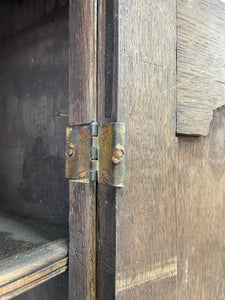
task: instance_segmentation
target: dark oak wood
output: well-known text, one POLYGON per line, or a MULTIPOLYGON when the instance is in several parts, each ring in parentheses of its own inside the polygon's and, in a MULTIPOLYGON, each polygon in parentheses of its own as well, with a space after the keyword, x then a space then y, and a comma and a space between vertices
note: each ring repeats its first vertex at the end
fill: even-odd
MULTIPOLYGON (((0 199, 0 211, 7 211, 31 218, 41 220, 46 223, 54 224, 63 228, 68 228, 68 183, 64 176, 65 127, 68 123, 68 67, 69 63, 68 26, 68 8, 67 1, 25 1, 0 1, 0 67, 1 71, 0 88, 1 107, 0 112, 0 199)), ((63 274, 58 277, 17 297, 17 299, 68 299, 67 275, 63 274)), ((34 244, 16 240, 6 243, 5 234, 1 234, 1 254, 4 249, 8 255, 12 255, 11 247, 16 251, 32 248, 34 244)), ((52 277, 50 273, 46 277, 25 285, 24 287, 16 292, 18 294, 52 277)), ((34 278, 29 275, 26 282, 34 278)), ((39 242, 37 238, 35 246, 39 242)), ((10 265, 15 262, 11 260, 10 265)), ((13 293, 10 297, 17 295, 13 293)))
MULTIPOLYGON (((80 124, 89 123, 96 120, 96 67, 97 63, 96 52, 97 20, 97 1, 79 0, 71 0, 69 8, 70 15, 69 19, 70 35, 70 54, 69 77, 69 124, 80 124)), ((95 263, 96 251, 96 245, 95 241, 96 237, 96 185, 79 183, 70 181, 70 211, 69 216, 70 238, 69 263, 69 287, 70 299, 87 300, 95 299, 95 281, 96 267, 95 263)))
POLYGON ((201 135, 206 136, 208 133, 214 110, 225 105, 225 70, 224 66, 225 54, 225 21, 225 2, 218 0, 217 1, 209 0, 205 1, 201 0, 177 0, 177 23, 178 29, 177 52, 177 133, 188 135, 201 135))
POLYGON ((99 100, 98 117, 101 124, 110 121, 126 122, 126 178, 125 189, 111 188, 100 184, 98 188, 98 243, 99 247, 98 258, 98 299, 176 299, 177 258, 176 253, 176 190, 174 182, 176 175, 176 158, 177 144, 175 136, 176 126, 175 114, 176 56, 176 1, 142 1, 100 1, 99 10, 100 23, 99 28, 99 66, 98 89, 99 100))
POLYGON ((65 178, 65 129, 68 123, 68 67, 69 63, 68 26, 68 6, 64 6, 18 33, 2 40, 0 44, 0 65, 1 69, 0 86, 1 103, 0 116, 0 160, 1 164, 0 173, 0 209, 31 218, 35 218, 51 224, 57 224, 66 228, 68 224, 68 182, 65 178))
POLYGON ((224 243, 225 229, 225 205, 224 201, 225 189, 225 145, 224 141, 225 133, 225 107, 215 111, 208 136, 196 138, 192 137, 179 137, 179 170, 177 211, 178 221, 178 283, 179 299, 187 300, 190 299, 202 299, 206 300, 217 299, 224 299, 225 291, 224 263, 225 259, 224 243))
POLYGON ((55 277, 49 280, 44 282, 33 288, 14 298, 16 300, 32 300, 55 299, 59 300, 64 299, 68 299, 69 288, 68 287, 68 271, 59 274, 55 277))
POLYGON ((37 1, 33 0, 9 0, 11 1, 5 0, 0 1, 0 39, 4 37, 9 37, 25 28, 34 23, 40 20, 45 16, 52 13, 53 11, 62 7, 63 6, 68 4, 68 0, 41 0, 37 1))
POLYGON ((16 290, 14 290, 11 292, 7 294, 0 297, 1 300, 6 300, 11 299, 31 289, 32 289, 55 277, 66 271, 67 267, 62 267, 55 270, 50 273, 51 274, 46 274, 42 277, 38 279, 37 279, 32 282, 21 287, 16 290))
POLYGON ((0 214, 0 240, 1 244, 0 253, 0 299, 9 299, 37 285, 58 274, 67 270, 68 243, 66 239, 66 233, 55 228, 32 221, 6 214, 0 214))

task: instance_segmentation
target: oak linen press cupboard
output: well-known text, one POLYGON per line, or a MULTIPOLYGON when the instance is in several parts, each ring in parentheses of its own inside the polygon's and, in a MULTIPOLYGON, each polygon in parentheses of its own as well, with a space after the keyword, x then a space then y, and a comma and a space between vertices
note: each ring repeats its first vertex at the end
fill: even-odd
POLYGON ((35 300, 39 299, 102 300, 144 300, 157 299, 204 300, 225 299, 225 216, 224 211, 225 185, 225 2, 220 0, 101 0, 5 0, 0 2, 0 290, 0 299, 35 300))

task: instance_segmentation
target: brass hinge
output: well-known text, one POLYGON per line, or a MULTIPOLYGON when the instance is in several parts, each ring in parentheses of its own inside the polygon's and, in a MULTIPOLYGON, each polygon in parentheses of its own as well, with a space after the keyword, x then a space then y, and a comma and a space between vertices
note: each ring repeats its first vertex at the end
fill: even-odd
POLYGON ((90 124, 82 125, 76 125, 67 127, 66 140, 66 178, 81 182, 87 182, 95 181, 117 187, 123 187, 125 179, 125 124, 115 123, 99 126, 95 121, 90 124))

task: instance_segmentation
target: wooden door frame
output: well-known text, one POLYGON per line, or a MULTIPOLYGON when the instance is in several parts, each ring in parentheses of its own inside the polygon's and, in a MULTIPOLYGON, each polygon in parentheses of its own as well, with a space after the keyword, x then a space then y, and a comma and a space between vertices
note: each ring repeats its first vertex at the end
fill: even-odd
POLYGON ((177 143, 175 135, 176 127, 175 109, 176 99, 174 88, 176 81, 176 0, 161 2, 155 0, 149 6, 149 0, 121 1, 93 0, 70 0, 70 101, 69 118, 70 124, 81 124, 96 121, 100 124, 115 122, 124 122, 126 126, 128 146, 126 155, 127 173, 126 185, 124 189, 116 188, 103 185, 87 184, 70 182, 70 300, 92 299, 139 299, 150 295, 156 299, 164 299, 169 293, 175 296, 177 275, 176 246, 176 187, 170 188, 176 177, 176 157, 177 143), (141 240, 145 243, 139 248, 137 241, 141 240), (136 189, 140 195, 136 200, 136 189), (132 179, 131 175, 139 174, 132 179), (149 216, 144 213, 149 210, 149 216), (152 189, 146 188, 150 184, 152 189))
MULTIPOLYGON (((88 0, 71 0, 69 4, 70 51, 69 80, 69 121, 70 125, 79 124, 86 124, 96 120, 97 106, 97 89, 96 85, 97 63, 97 0, 90 1, 88 0)), ((95 299, 96 283, 96 187, 96 183, 86 184, 70 181, 69 202, 70 202, 69 217, 69 293, 69 299, 86 300, 95 299)))

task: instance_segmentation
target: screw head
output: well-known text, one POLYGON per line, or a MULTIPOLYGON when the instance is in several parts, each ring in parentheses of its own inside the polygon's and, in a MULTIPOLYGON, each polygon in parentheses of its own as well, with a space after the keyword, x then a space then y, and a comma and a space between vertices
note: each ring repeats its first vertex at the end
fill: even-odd
POLYGON ((113 150, 112 157, 112 161, 114 164, 118 164, 122 161, 124 154, 123 150, 118 148, 116 148, 113 150))
POLYGON ((67 150, 66 148, 65 155, 68 159, 69 158, 73 156, 74 154, 74 149, 72 148, 68 148, 67 150))
POLYGON ((84 178, 87 174, 87 173, 86 169, 82 166, 80 166, 78 170, 78 175, 80 178, 84 178))
POLYGON ((107 184, 109 181, 109 177, 107 171, 103 170, 101 172, 101 177, 100 182, 103 183, 107 184))
POLYGON ((105 125, 102 130, 102 134, 101 138, 103 141, 107 139, 108 135, 108 129, 105 125))
POLYGON ((88 126, 84 126, 81 128, 80 135, 81 136, 79 136, 81 140, 84 140, 88 138, 89 134, 88 126))

